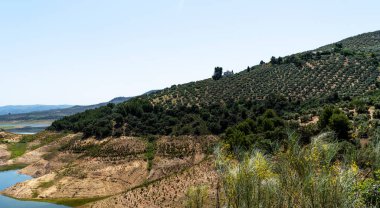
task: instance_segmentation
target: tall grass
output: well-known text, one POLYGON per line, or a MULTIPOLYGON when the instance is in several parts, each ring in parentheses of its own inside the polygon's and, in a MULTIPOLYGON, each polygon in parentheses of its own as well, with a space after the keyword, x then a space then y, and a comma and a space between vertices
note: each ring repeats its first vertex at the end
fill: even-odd
POLYGON ((283 150, 276 153, 270 157, 268 157, 257 151, 250 154, 245 154, 239 162, 234 159, 221 149, 217 150, 217 166, 223 186, 224 198, 223 204, 227 207, 236 208, 265 207, 272 207, 291 208, 296 207, 309 208, 335 207, 334 208, 360 207, 364 206, 361 195, 356 189, 359 177, 359 169, 355 162, 350 162, 344 163, 337 159, 339 148, 337 143, 329 141, 329 134, 323 134, 312 139, 312 142, 308 145, 303 147, 299 145, 298 138, 295 134, 291 134, 286 145, 283 150))
POLYGON ((207 202, 208 198, 208 190, 207 186, 197 186, 193 187, 190 187, 187 191, 186 196, 185 207, 188 208, 201 208, 206 207, 207 202))

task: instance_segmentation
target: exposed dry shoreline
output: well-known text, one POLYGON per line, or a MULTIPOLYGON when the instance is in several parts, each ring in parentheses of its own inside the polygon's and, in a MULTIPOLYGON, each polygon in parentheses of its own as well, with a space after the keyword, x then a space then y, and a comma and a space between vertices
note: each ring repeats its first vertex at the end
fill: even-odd
POLYGON ((100 141, 93 138, 82 140, 81 135, 67 134, 48 143, 43 142, 58 133, 45 132, 36 136, 36 139, 29 143, 27 152, 18 158, 9 159, 10 154, 5 145, 0 145, 0 158, 6 158, 0 165, 29 164, 19 172, 35 177, 31 180, 19 183, 3 191, 2 194, 19 199, 62 201, 66 199, 77 199, 78 203, 74 203, 75 207, 92 201, 87 199, 100 200, 83 206, 85 207, 171 207, 180 207, 188 187, 199 184, 206 184, 211 187, 215 185, 215 173, 212 160, 207 154, 219 139, 213 136, 193 137, 162 137, 157 139, 155 143, 156 150, 150 168, 146 157, 147 139, 132 137, 108 138, 100 141))

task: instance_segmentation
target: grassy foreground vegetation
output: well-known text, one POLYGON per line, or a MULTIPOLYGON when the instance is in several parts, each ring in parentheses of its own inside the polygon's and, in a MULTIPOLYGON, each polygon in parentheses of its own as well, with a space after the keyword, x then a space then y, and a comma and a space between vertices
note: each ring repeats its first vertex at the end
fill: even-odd
POLYGON ((370 110, 376 112, 375 108, 371 107, 379 98, 378 93, 374 93, 370 96, 353 101, 352 106, 357 113, 353 114, 343 108, 345 104, 329 105, 319 110, 319 121, 305 126, 298 125, 290 120, 287 121, 280 117, 272 110, 268 110, 261 116, 254 118, 249 118, 227 129, 222 137, 224 142, 216 152, 216 163, 221 188, 215 201, 210 201, 207 191, 207 187, 202 186, 190 188, 187 193, 186 207, 207 207, 211 204, 227 207, 280 207, 284 208, 297 207, 356 207, 380 207, 380 124, 377 120, 375 112, 372 116, 370 110))
MULTIPOLYGON (((379 165, 380 149, 380 140, 373 141, 365 151, 369 152, 375 157, 365 161, 372 168, 364 168, 359 165, 360 155, 363 149, 352 149, 348 151, 345 147, 345 143, 337 142, 332 134, 324 133, 313 138, 309 145, 300 145, 299 138, 295 133, 289 135, 284 145, 272 154, 264 154, 258 149, 236 155, 228 151, 228 145, 221 146, 216 153, 217 158, 216 162, 222 188, 215 203, 225 207, 239 208, 258 207, 281 207, 285 208, 296 207, 339 207, 343 208, 352 207, 378 207, 380 203, 380 197, 379 193, 380 183, 379 177, 380 173, 379 165)), ((207 187, 193 187, 188 191, 186 203, 188 208, 202 207, 209 203, 207 187)))

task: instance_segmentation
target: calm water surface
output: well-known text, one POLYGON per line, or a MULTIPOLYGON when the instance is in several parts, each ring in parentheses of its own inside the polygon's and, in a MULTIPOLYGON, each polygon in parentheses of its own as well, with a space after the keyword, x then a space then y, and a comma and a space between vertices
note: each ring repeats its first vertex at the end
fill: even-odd
MULTIPOLYGON (((47 203, 25 201, 21 201, 17 200, 11 198, 0 195, 0 208, 67 208, 66 206, 58 205, 47 203)), ((14 184, 28 180, 32 178, 32 177, 26 175, 18 174, 17 171, 3 171, 5 172, 0 172, 0 190, 3 190, 14 185, 14 184)))
POLYGON ((48 127, 50 126, 52 122, 29 122, 31 123, 25 122, 11 122, 7 123, 5 122, 1 122, 0 124, 0 128, 2 128, 6 129, 6 131, 17 134, 27 134, 25 135, 31 134, 35 134, 39 132, 43 131, 48 127))

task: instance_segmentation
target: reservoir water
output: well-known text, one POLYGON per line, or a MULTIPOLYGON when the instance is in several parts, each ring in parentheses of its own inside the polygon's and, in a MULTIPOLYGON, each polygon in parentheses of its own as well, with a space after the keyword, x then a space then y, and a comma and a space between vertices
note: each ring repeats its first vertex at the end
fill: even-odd
POLYGON ((9 132, 17 134, 35 134, 44 130, 51 125, 52 121, 34 121, 30 122, 24 121, 26 122, 0 122, 0 129, 4 129, 9 132))
MULTIPOLYGON (((67 208, 66 206, 47 203, 37 202, 26 201, 22 201, 14 199, 4 196, 0 195, 0 208, 67 208)), ((4 190, 5 189, 12 186, 17 183, 32 179, 32 177, 25 175, 16 173, 18 172, 16 171, 3 171, 5 172, 0 172, 0 190, 4 190)))

